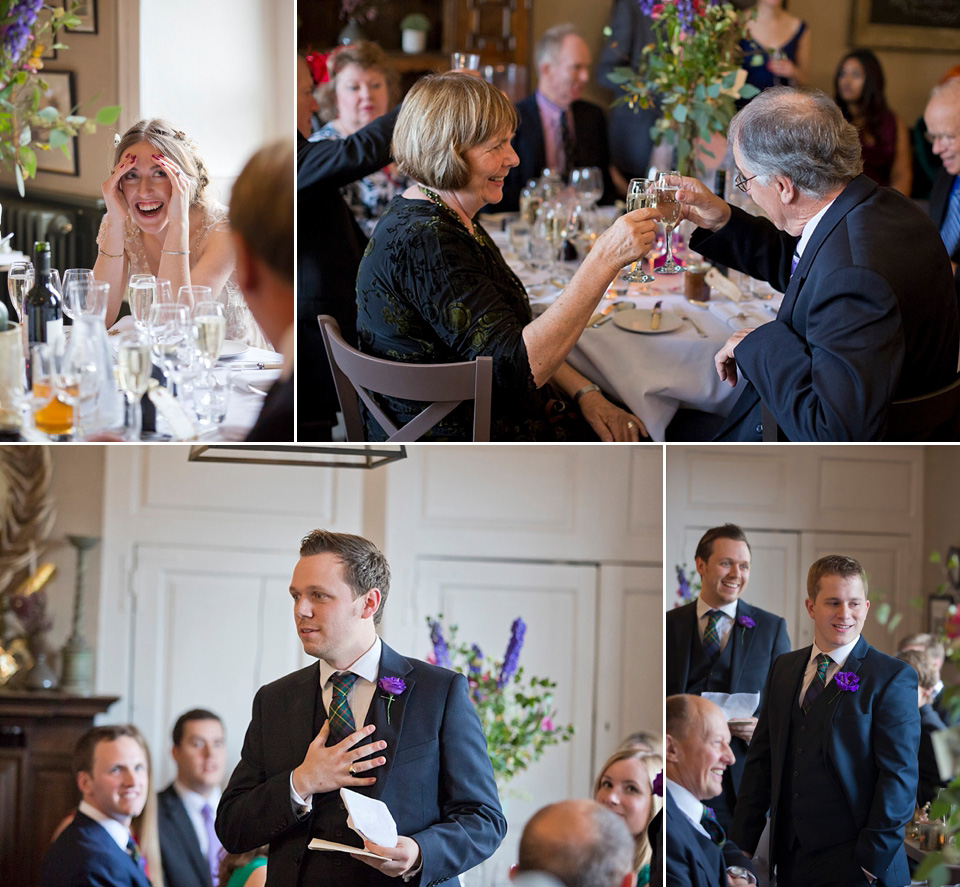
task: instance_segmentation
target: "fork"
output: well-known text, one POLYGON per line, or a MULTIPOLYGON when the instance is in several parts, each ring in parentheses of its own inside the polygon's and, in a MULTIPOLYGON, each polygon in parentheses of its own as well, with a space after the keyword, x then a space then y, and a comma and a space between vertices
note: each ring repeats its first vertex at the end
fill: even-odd
POLYGON ((674 304, 673 309, 675 314, 683 320, 689 321, 697 332, 700 338, 707 338, 708 336, 692 317, 687 314, 681 305, 677 304, 674 304))

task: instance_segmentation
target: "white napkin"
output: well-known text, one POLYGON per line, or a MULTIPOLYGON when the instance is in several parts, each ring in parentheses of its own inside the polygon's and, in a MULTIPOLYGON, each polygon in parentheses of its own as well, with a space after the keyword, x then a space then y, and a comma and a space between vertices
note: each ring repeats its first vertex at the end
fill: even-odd
POLYGON ((724 322, 733 329, 754 329, 772 320, 774 315, 750 304, 711 301, 708 307, 709 312, 724 322))

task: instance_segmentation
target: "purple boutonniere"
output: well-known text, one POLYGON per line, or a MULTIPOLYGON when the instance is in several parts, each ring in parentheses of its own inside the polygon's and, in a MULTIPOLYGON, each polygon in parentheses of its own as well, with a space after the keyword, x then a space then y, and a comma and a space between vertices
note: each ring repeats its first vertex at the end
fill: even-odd
MULTIPOLYGON (((856 673, 852 672, 845 672, 841 671, 836 673, 834 677, 834 681, 837 686, 839 691, 843 692, 844 691, 852 693, 858 691, 860 679, 856 673)), ((840 694, 839 692, 835 698, 839 698, 840 694)))
POLYGON ((387 695, 387 717, 388 725, 390 725, 390 708, 395 697, 405 692, 406 686, 405 682, 402 678, 389 676, 381 678, 378 684, 379 688, 387 695))
POLYGON ((742 615, 737 617, 737 622, 741 627, 741 643, 744 643, 746 629, 750 629, 754 628, 756 624, 754 620, 748 616, 742 615))
POLYGON ((659 797, 663 797, 663 771, 661 770, 655 777, 652 784, 652 793, 659 797))

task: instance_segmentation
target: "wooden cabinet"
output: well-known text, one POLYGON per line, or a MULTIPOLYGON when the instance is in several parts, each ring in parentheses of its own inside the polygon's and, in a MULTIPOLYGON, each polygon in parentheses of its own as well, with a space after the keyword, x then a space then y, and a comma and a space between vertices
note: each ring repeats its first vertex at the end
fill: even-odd
POLYGON ((80 802, 71 762, 74 745, 81 735, 93 725, 94 715, 106 711, 117 697, 76 697, 58 693, 0 692, 0 884, 32 887, 38 882, 41 863, 54 830, 64 816, 80 802))

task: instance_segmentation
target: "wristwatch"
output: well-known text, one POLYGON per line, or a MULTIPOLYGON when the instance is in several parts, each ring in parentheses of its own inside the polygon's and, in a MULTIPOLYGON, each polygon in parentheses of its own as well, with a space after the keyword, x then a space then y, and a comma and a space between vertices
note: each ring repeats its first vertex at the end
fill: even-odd
POLYGON ((745 868, 738 866, 731 866, 726 869, 727 874, 734 877, 746 879, 749 883, 757 883, 752 873, 745 868))

